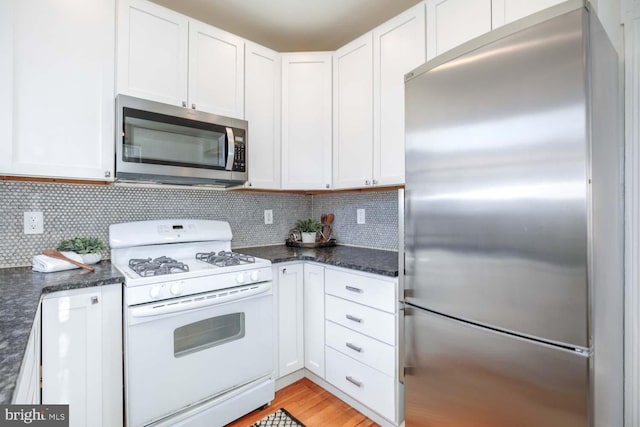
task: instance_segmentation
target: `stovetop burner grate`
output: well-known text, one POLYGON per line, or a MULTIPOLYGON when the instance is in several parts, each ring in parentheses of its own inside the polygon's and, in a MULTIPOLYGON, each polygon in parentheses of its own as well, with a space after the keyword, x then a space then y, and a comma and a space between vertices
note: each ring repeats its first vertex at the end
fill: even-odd
POLYGON ((251 256, 228 251, 219 251, 221 252, 196 253, 196 260, 202 261, 221 267, 251 263, 255 263, 255 257, 251 256))
POLYGON ((129 267, 138 274, 143 277, 155 276, 189 271, 189 266, 172 258, 163 256, 153 259, 149 258, 143 259, 129 259, 129 267))

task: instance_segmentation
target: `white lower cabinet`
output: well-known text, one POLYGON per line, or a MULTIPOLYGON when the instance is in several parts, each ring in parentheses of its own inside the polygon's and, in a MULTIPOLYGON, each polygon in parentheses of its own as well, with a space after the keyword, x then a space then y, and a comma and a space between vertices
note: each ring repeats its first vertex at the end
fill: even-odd
POLYGON ((375 369, 328 347, 326 351, 327 359, 327 381, 373 410, 390 420, 395 420, 396 407, 394 377, 386 375, 375 369))
POLYGON ((40 404, 40 365, 41 343, 41 312, 39 305, 34 320, 18 377, 11 404, 40 404))
POLYGON ((361 409, 378 416, 378 421, 386 425, 400 425, 404 419, 402 386, 398 378, 398 350, 397 279, 341 268, 329 267, 307 262, 296 262, 275 266, 277 282, 275 288, 277 305, 278 355, 278 371, 275 378, 282 378, 303 368, 307 375, 329 389, 333 387, 361 404, 361 409))
POLYGON ((58 292, 46 295, 42 302, 42 404, 69 404, 69 426, 123 426, 122 391, 122 289, 120 284, 58 292))
POLYGON ((275 267, 278 273, 273 275, 277 278, 277 311, 278 325, 277 329, 278 343, 278 371, 276 377, 283 377, 304 367, 304 336, 303 329, 304 325, 303 312, 303 263, 275 267))
POLYGON ((321 266, 312 264, 304 263, 304 338, 305 368, 322 378, 325 378, 325 331, 324 314, 325 306, 324 302, 325 282, 325 268, 321 266))
POLYGON ((393 424, 398 425, 403 421, 401 386, 397 377, 398 367, 398 352, 397 279, 327 267, 325 274, 326 366, 326 380, 340 390, 387 419, 393 424))

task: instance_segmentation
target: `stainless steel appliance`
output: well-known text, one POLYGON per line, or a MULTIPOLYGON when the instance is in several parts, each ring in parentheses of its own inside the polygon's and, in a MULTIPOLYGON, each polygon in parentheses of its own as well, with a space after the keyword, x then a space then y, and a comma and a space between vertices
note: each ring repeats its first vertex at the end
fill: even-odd
POLYGON ((117 110, 116 135, 116 179, 122 180, 189 185, 204 185, 224 187, 241 185, 248 179, 247 160, 247 121, 220 116, 192 109, 184 108, 118 94, 116 101, 117 110))
POLYGON ((231 230, 227 222, 184 219, 136 222, 110 225, 111 262, 125 275, 124 304, 125 413, 128 426, 221 426, 271 401, 274 397, 272 321, 273 317, 271 261, 230 252, 231 230))
POLYGON ((595 15, 587 4, 572 0, 485 35, 427 63, 406 75, 406 184, 405 188, 404 363, 407 426, 468 427, 619 427, 623 425, 623 308, 622 149, 617 56, 595 15))

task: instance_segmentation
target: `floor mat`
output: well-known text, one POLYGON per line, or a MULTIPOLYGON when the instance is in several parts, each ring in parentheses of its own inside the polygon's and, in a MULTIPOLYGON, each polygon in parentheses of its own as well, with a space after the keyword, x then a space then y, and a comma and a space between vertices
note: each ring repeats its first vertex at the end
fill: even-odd
POLYGON ((281 408, 274 413, 267 416, 262 419, 253 425, 252 427, 305 427, 304 424, 299 421, 283 408, 281 408))

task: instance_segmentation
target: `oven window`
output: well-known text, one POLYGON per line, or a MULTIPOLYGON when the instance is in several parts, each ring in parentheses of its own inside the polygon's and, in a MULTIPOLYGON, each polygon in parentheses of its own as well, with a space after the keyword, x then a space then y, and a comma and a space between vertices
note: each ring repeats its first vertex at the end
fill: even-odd
POLYGON ((213 124, 125 108, 124 112, 123 137, 123 161, 128 162, 213 169, 224 169, 226 160, 226 152, 227 144, 225 127, 213 124))
POLYGON ((203 320, 180 327, 174 330, 174 357, 181 357, 189 354, 233 341, 241 339, 245 336, 245 313, 232 313, 203 320))

